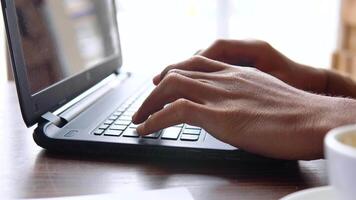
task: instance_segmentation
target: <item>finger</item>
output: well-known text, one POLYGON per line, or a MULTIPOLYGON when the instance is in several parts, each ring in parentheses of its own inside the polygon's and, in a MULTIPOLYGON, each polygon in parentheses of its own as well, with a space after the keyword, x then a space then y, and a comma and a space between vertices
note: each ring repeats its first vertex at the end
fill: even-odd
POLYGON ((158 85, 160 81, 160 74, 159 74, 155 76, 154 75, 153 81, 154 85, 158 85))
POLYGON ((147 119, 150 115, 162 109, 165 105, 170 103, 178 99, 183 98, 199 103, 203 103, 209 99, 209 94, 213 91, 210 91, 211 87, 198 81, 192 79, 175 73, 172 73, 163 80, 152 92, 143 103, 136 113, 133 117, 133 122, 137 124, 141 123, 147 119))
POLYGON ((211 72, 213 72, 221 70, 227 67, 224 63, 223 63, 200 56, 193 56, 193 57, 185 61, 175 64, 169 66, 164 69, 161 73, 154 78, 154 83, 157 85, 165 76, 170 70, 174 69, 178 69, 190 71, 211 72))
POLYGON ((146 120, 146 122, 137 127, 137 132, 142 135, 150 134, 156 132, 165 128, 179 124, 185 123, 197 126, 204 127, 207 120, 203 120, 204 116, 207 114, 206 110, 203 105, 195 103, 191 101, 184 99, 180 99, 167 106, 163 109, 154 114, 146 120))
POLYGON ((205 72, 194 71, 190 71, 178 69, 173 69, 167 72, 166 76, 173 73, 179 74, 186 77, 197 80, 206 79, 213 79, 211 78, 215 75, 214 74, 205 72))
POLYGON ((267 43, 263 41, 255 40, 217 40, 214 44, 207 49, 199 53, 199 55, 215 60, 223 62, 234 65, 255 67, 260 62, 261 58, 265 57, 269 57, 268 55, 272 53, 273 48, 267 43))

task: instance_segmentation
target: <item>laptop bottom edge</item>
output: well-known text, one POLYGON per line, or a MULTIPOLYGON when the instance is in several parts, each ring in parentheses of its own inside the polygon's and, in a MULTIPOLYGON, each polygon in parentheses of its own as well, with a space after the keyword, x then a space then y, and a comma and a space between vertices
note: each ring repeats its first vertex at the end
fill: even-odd
POLYGON ((233 150, 204 149, 200 148, 188 148, 154 145, 140 145, 109 143, 105 142, 85 141, 58 139, 51 138, 46 136, 39 125, 35 130, 33 134, 34 141, 41 147, 51 152, 57 153, 74 154, 99 155, 108 155, 115 156, 126 159, 141 158, 159 159, 168 160, 210 161, 219 162, 239 162, 237 163, 246 162, 250 163, 253 162, 278 163, 284 161, 264 157, 252 154, 239 149, 233 150))

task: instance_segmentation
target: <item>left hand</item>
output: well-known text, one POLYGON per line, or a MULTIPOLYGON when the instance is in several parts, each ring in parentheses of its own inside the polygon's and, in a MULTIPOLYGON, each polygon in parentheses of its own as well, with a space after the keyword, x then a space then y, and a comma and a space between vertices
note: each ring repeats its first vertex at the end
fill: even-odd
POLYGON ((133 122, 137 124, 143 123, 136 129, 140 134, 145 135, 178 124, 185 123, 201 127, 218 139, 244 150, 269 157, 287 159, 312 159, 322 157, 322 141, 326 130, 316 129, 321 122, 320 117, 326 113, 333 103, 331 98, 306 92, 295 88, 270 75, 251 67, 237 67, 224 63, 199 56, 195 56, 189 60, 170 66, 168 72, 161 75, 156 87, 142 105, 133 118, 133 122))

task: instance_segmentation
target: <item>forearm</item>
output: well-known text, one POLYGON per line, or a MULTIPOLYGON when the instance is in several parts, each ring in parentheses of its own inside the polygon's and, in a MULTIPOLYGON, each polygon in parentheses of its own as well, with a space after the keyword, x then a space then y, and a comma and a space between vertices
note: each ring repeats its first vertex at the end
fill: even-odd
POLYGON ((348 98, 334 97, 327 97, 325 96, 323 100, 320 100, 319 104, 323 104, 323 109, 320 109, 320 112, 318 113, 319 117, 318 124, 321 133, 325 133, 331 129, 341 126, 351 124, 356 124, 356 100, 348 98))
POLYGON ((325 70, 325 72, 327 79, 325 87, 325 94, 332 96, 336 96, 347 97, 351 98, 356 99, 356 82, 354 81, 350 78, 346 76, 342 75, 330 70, 325 70))
POLYGON ((333 97, 329 97, 325 96, 320 99, 318 107, 312 115, 313 115, 307 126, 311 129, 306 134, 311 136, 308 141, 310 143, 304 148, 309 148, 308 151, 313 158, 317 158, 323 156, 323 140, 328 131, 337 127, 352 124, 356 124, 356 100, 347 98, 333 97))

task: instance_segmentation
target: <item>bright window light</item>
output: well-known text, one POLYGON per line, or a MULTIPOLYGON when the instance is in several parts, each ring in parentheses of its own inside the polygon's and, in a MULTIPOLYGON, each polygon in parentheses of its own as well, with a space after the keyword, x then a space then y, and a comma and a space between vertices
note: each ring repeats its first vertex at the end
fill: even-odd
POLYGON ((244 39, 249 38, 266 40, 294 60, 317 67, 329 67, 332 53, 336 48, 339 8, 339 0, 304 0, 296 1, 274 0, 265 1, 259 0, 181 0, 177 1, 153 0, 148 1, 134 0, 118 0, 118 7, 119 12, 118 16, 125 66, 134 67, 138 69, 147 68, 156 68, 160 69, 166 65, 187 58, 199 49, 206 47, 218 38, 244 39))

